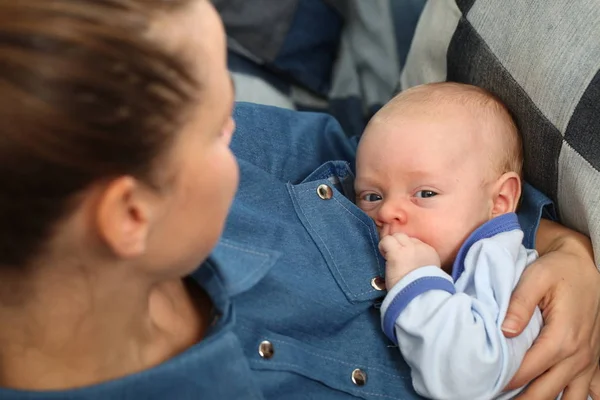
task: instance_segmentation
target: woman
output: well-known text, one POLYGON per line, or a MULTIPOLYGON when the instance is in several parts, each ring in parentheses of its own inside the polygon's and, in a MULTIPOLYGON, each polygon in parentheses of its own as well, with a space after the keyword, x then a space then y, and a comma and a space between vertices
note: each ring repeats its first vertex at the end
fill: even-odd
MULTIPOLYGON (((329 157, 350 159, 353 149, 326 117, 283 114, 275 110, 240 106, 239 118, 264 124, 262 134, 249 123, 245 131, 258 134, 254 137, 241 135, 236 148, 242 156, 242 187, 229 221, 228 235, 214 251, 238 182, 238 170, 228 146, 234 126, 230 117, 233 95, 226 69, 224 35, 218 18, 208 1, 76 0, 0 0, 0 159, 4 164, 0 172, 0 319, 0 399, 166 398, 183 399, 322 398, 413 398, 408 373, 397 387, 385 380, 388 369, 402 375, 403 367, 397 349, 388 349, 378 326, 378 313, 372 306, 381 293, 370 269, 377 266, 376 252, 355 256, 372 290, 360 291, 365 282, 344 279, 322 259, 334 259, 374 239, 369 233, 354 244, 334 235, 319 239, 337 254, 322 254, 297 217, 278 219, 304 206, 293 200, 319 201, 315 206, 342 204, 348 207, 347 221, 330 222, 360 225, 361 215, 339 196, 332 182, 311 188, 324 175, 302 176, 329 157), (267 150, 264 139, 289 128, 299 142, 271 141, 267 150), (296 181, 298 185, 261 187, 262 178, 296 181), (294 255, 276 243, 292 239, 299 244, 294 255), (269 221, 255 210, 254 205, 272 211, 269 221), (336 368, 345 358, 361 361, 336 368), (315 145, 332 151, 314 152, 315 145), (316 321, 327 322, 314 332, 316 321), (348 341, 347 332, 360 332, 348 341), (304 363, 318 358, 318 366, 304 363)), ((579 251, 581 272, 590 266, 589 253, 564 245, 565 232, 556 226, 543 229, 542 247, 561 249, 545 258, 549 264, 567 250, 579 251)), ((338 174, 345 171, 340 163, 324 165, 338 174)))
MULTIPOLYGON (((213 306, 204 289, 186 276, 207 256, 218 240, 237 185, 239 171, 228 145, 234 128, 231 116, 233 92, 225 64, 225 45, 220 21, 208 1, 36 1, 18 2, 1 0, 0 5, 0 73, 3 161, 1 213, 2 229, 2 319, 11 323, 0 333, 2 350, 2 386, 15 389, 48 390, 78 387, 106 381, 156 366, 194 345, 208 334, 213 320, 213 306)), ((202 363, 196 367, 195 377, 182 393, 199 388, 193 383, 206 366, 202 363)), ((181 385, 181 378, 161 383, 169 388, 181 385)), ((11 392, 1 392, 0 398, 19 396, 11 392)), ((193 357, 208 357, 203 350, 193 357)))

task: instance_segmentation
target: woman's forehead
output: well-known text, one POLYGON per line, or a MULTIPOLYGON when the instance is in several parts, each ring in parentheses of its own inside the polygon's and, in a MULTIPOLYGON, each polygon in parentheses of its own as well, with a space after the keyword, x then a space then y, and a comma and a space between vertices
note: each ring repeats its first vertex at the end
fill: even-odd
POLYGON ((197 72, 197 78, 206 78, 205 74, 212 74, 213 65, 218 60, 225 57, 225 35, 222 23, 217 13, 211 3, 205 0, 197 0, 190 3, 185 9, 175 12, 162 14, 155 19, 149 28, 147 35, 152 40, 156 40, 169 51, 181 58, 197 72))

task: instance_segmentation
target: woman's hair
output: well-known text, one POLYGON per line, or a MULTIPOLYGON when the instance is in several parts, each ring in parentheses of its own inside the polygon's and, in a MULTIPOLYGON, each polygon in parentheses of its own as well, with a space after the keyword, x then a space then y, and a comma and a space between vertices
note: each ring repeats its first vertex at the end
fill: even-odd
POLYGON ((182 125, 185 114, 200 88, 182 57, 170 52, 147 34, 153 19, 166 13, 183 11, 189 0, 0 0, 0 265, 24 267, 41 254, 57 223, 72 211, 78 194, 95 182, 123 175, 131 175, 151 185, 155 161, 169 149, 174 135, 182 125))

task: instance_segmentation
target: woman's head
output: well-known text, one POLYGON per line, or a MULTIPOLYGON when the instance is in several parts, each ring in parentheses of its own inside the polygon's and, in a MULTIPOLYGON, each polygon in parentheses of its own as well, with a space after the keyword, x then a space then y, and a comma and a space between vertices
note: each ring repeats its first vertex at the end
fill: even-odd
POLYGON ((225 62, 225 47, 223 33, 218 17, 208 1, 195 0, 0 0, 0 264, 5 268, 30 266, 51 253, 60 257, 65 252, 76 257, 97 256, 116 259, 143 258, 152 268, 175 263, 188 271, 212 249, 220 233, 237 184, 237 169, 228 145, 233 126, 230 117, 233 96, 225 62))

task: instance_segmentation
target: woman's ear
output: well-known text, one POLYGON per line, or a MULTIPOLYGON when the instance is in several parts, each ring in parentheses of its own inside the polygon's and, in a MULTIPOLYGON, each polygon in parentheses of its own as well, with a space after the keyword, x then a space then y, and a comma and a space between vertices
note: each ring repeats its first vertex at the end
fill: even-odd
POLYGON ((152 210, 152 204, 147 193, 140 183, 131 177, 125 176, 111 181, 101 193, 97 208, 96 219, 97 229, 100 237, 112 251, 116 255, 123 258, 129 258, 139 256, 145 252, 149 233, 152 210))
POLYGON ((494 217, 511 212, 515 212, 518 205, 521 194, 521 180, 517 173, 513 172, 507 172, 500 177, 496 183, 493 198, 493 204, 491 212, 493 218, 494 217))

